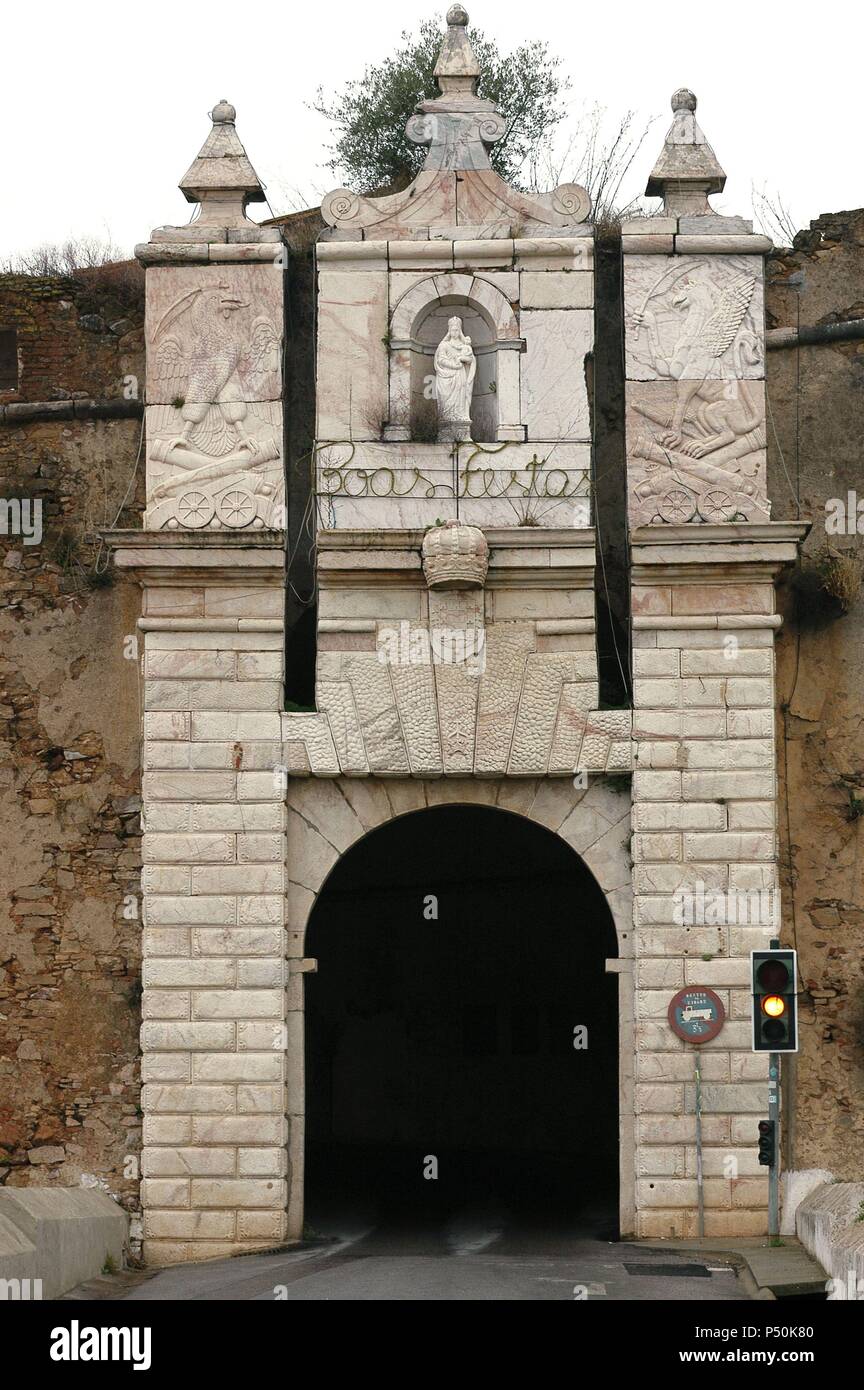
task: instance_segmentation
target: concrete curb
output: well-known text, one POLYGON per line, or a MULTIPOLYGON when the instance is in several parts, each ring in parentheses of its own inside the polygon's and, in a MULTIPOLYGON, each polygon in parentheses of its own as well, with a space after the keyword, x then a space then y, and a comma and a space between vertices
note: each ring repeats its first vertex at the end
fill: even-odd
POLYGON ((766 1238, 744 1238, 731 1244, 722 1238, 714 1238, 668 1241, 661 1247, 649 1242, 637 1242, 647 1248, 685 1250, 700 1254, 703 1259, 710 1256, 724 1260, 737 1269, 739 1279, 749 1298, 763 1300, 824 1295, 827 1276, 823 1268, 802 1246, 795 1237, 787 1238, 778 1246, 768 1246, 766 1238))
POLYGON ((89 1189, 0 1188, 0 1300, 55 1299, 78 1284, 101 1273, 107 1262, 119 1270, 123 1264, 128 1222, 127 1214, 106 1194, 89 1189))
POLYGON ((830 1278, 828 1301, 864 1301, 864 1183, 834 1183, 822 1184, 801 1202, 796 1212, 796 1225, 799 1238, 804 1246, 826 1269, 830 1278))

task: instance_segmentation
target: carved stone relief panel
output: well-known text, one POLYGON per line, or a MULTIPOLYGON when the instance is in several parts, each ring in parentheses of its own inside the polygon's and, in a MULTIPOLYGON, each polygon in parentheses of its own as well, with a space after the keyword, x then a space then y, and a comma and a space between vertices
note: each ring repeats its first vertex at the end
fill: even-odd
POLYGON ((681 256, 627 255, 624 269, 627 378, 632 380, 675 379, 699 380, 740 378, 757 379, 764 377, 764 321, 763 266, 761 256, 681 256))
POLYGON ((228 264, 217 266, 151 268, 147 274, 146 340, 147 356, 147 400, 149 404, 171 403, 180 395, 191 402, 215 399, 228 381, 241 389, 239 398, 248 401, 277 400, 282 395, 279 349, 281 345, 283 273, 277 266, 228 264))
POLYGON ((230 266, 150 269, 147 276, 147 528, 234 529, 284 526, 281 387, 282 277, 277 266, 230 266))
POLYGON ((717 522, 767 519, 765 390, 762 381, 681 380, 627 383, 628 474, 631 524, 638 525, 662 522, 674 524, 692 521, 717 522))
POLYGON ((344 631, 345 649, 319 652, 316 688, 317 714, 283 715, 283 752, 291 775, 330 775, 339 770, 355 775, 441 775, 573 776, 576 771, 628 770, 632 765, 631 711, 598 711, 597 667, 592 637, 567 633, 558 640, 575 644, 570 650, 539 649, 545 638, 532 620, 485 623, 482 593, 431 595, 428 621, 378 620, 368 638, 374 649, 358 650, 347 645, 357 634, 344 631))
POLYGON ((283 528, 285 524, 281 402, 224 402, 210 404, 190 426, 191 407, 156 405, 146 407, 148 506, 144 517, 147 529, 175 528, 190 529, 283 528))
POLYGON ((453 448, 443 444, 385 443, 358 442, 333 444, 317 448, 316 454, 316 483, 319 525, 326 529, 349 528, 422 528, 456 516, 456 471, 453 448))

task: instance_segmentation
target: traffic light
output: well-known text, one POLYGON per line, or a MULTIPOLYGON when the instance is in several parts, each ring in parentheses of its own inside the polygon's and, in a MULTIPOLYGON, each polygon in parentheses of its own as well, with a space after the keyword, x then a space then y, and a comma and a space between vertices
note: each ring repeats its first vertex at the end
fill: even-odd
POLYGON ((776 1122, 769 1120, 763 1120, 758 1123, 759 1138, 758 1153, 758 1161, 760 1165, 772 1167, 776 1160, 776 1122))
POLYGON ((798 1052, 796 992, 796 951, 789 949, 776 948, 751 952, 753 1039, 752 1047, 754 1052, 798 1052))

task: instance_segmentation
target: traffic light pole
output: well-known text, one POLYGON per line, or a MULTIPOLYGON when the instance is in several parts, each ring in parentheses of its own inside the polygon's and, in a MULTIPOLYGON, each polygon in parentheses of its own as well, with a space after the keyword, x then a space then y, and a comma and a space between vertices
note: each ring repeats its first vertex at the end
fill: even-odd
POLYGON ((768 1213, 769 1243, 773 1244, 779 1241, 779 1194, 780 1116, 779 1090, 780 1076, 780 1055, 776 1053, 769 1053, 768 1118, 774 1123, 772 1160, 769 1170, 769 1209, 768 1213))

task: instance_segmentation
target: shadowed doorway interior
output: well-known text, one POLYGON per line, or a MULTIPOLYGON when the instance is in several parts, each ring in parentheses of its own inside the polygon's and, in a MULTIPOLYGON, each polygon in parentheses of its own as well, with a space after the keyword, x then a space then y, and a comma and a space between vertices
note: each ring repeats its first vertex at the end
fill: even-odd
POLYGON ((613 922, 602 891, 573 849, 550 831, 515 814, 486 807, 455 805, 411 813, 378 828, 346 852, 326 881, 310 919, 305 953, 318 959, 318 972, 306 977, 306 1227, 310 1231, 333 1229, 341 1210, 368 1226, 415 1219, 447 1222, 490 1203, 506 1222, 537 1222, 617 1232, 618 1168, 618 977, 605 972, 605 959, 618 955, 613 922))

